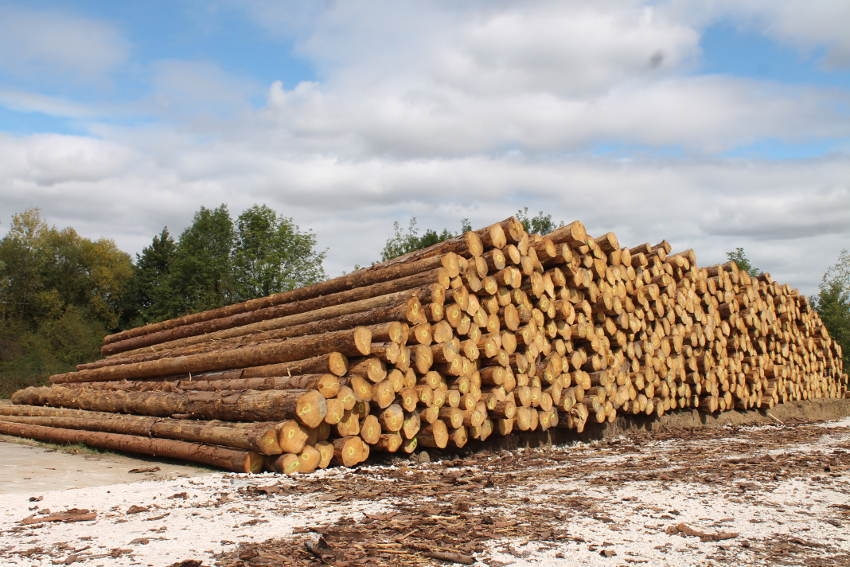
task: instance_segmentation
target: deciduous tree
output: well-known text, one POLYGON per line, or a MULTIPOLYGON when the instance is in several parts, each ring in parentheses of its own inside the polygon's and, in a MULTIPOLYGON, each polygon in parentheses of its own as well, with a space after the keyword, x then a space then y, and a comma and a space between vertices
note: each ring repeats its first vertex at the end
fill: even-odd
POLYGON ((515 216, 521 221, 526 231, 530 233, 545 235, 551 232, 556 228, 563 225, 563 222, 555 223, 552 219, 551 214, 545 214, 541 209, 536 216, 528 217, 528 206, 518 210, 515 216))
POLYGON ((75 364, 97 356, 100 339, 107 330, 114 330, 118 324, 124 290, 132 274, 132 266, 129 255, 119 250, 112 241, 104 239, 93 241, 81 236, 72 228, 58 229, 48 226, 42 219, 38 210, 32 209, 13 216, 9 232, 0 241, 0 344, 0 396, 47 374, 68 370, 75 364))
POLYGON ((312 284, 325 279, 323 264, 325 253, 316 251, 316 236, 311 232, 302 232, 291 218, 279 216, 270 208, 264 205, 256 205, 241 213, 236 222, 236 232, 232 258, 233 276, 236 300, 243 300, 263 296, 312 284))
POLYGON ((759 269, 752 265, 743 248, 739 247, 731 251, 727 252, 727 259, 736 263, 738 268, 748 273, 752 276, 758 276, 761 272, 759 269))
POLYGON ((822 320, 833 338, 841 345, 845 371, 850 370, 850 252, 846 249, 841 251, 837 262, 827 270, 823 277, 817 294, 812 301, 822 320))

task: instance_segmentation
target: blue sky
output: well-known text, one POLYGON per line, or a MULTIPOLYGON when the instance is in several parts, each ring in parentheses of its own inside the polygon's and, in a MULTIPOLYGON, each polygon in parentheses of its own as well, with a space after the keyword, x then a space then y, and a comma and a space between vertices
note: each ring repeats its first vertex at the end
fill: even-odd
POLYGON ((227 203, 233 213, 262 202, 315 232, 328 253, 327 271, 332 275, 375 260, 394 222, 417 217, 419 227, 454 228, 467 216, 476 226, 495 222, 523 207, 550 212, 558 220, 582 219, 593 233, 614 230, 625 244, 668 239, 677 249, 694 248, 703 265, 724 260, 724 251, 743 245, 757 265, 809 293, 850 238, 850 39, 843 28, 850 19, 850 4, 818 0, 697 2, 693 0, 585 2, 299 2, 247 0, 0 2, 0 231, 13 213, 37 206, 50 223, 73 226, 88 236, 111 238, 130 254, 139 251, 164 225, 179 234, 199 207, 227 203))

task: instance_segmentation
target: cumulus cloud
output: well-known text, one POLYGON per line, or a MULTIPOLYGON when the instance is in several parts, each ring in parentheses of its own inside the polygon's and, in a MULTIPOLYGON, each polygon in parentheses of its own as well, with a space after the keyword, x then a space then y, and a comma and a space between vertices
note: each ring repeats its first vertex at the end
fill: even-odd
POLYGON ((404 90, 377 87, 361 97, 322 88, 317 83, 301 84, 288 92, 276 83, 268 94, 268 124, 294 134, 308 147, 318 141, 327 149, 352 154, 375 153, 400 155, 460 155, 472 152, 496 152, 518 147, 527 152, 549 152, 555 150, 575 150, 589 144, 610 142, 661 147, 679 147, 698 152, 721 152, 767 138, 791 141, 850 136, 850 121, 842 107, 850 103, 848 94, 810 88, 793 88, 774 83, 715 76, 685 76, 653 81, 624 82, 600 95, 591 97, 562 97, 538 90, 487 96, 424 84, 410 85, 404 90))
MULTIPOLYGON (((394 223, 416 215, 421 227, 458 229, 464 217, 478 227, 505 218, 525 206, 552 214, 558 220, 582 219, 594 235, 614 230, 628 246, 668 239, 676 249, 695 248, 702 264, 724 261, 724 252, 743 245, 756 265, 810 293, 850 236, 850 157, 844 153, 818 159, 783 161, 726 159, 719 152, 770 139, 804 143, 850 137, 846 91, 698 74, 700 30, 723 16, 750 26, 762 12, 734 12, 732 3, 720 5, 726 12, 676 11, 674 4, 631 1, 506 3, 489 1, 408 3, 274 2, 255 0, 236 4, 269 33, 285 38, 316 70, 314 81, 259 85, 210 61, 167 60, 150 64, 149 94, 139 112, 155 116, 143 125, 89 122, 90 136, 0 136, 0 209, 12 212, 39 205, 52 223, 73 225, 86 235, 114 237, 124 250, 139 252, 164 225, 179 234, 199 207, 227 203, 233 213, 262 202, 317 233, 320 245, 329 249, 327 271, 332 275, 375 260, 394 223), (593 149, 605 145, 636 148, 602 158, 593 149), (671 147, 677 157, 659 158, 671 147)), ((86 112, 70 102, 3 90, 4 104, 67 115, 86 112)), ((825 47, 840 60, 840 37, 825 47)))
MULTIPOLYGON (((332 2, 325 11, 311 11, 309 29, 294 32, 296 44, 324 74, 323 80, 286 87, 278 82, 271 87, 263 123, 293 136, 278 139, 282 143, 354 155, 451 156, 518 148, 526 152, 573 151, 589 144, 610 143, 682 148, 699 152, 725 151, 766 138, 789 140, 845 137, 850 134, 849 93, 722 76, 701 76, 691 72, 699 53, 699 27, 688 19, 677 20, 672 12, 629 0, 592 6, 585 3, 532 3, 518 8, 500 3, 428 4, 412 9, 409 4, 371 5, 332 2)), ((282 20, 289 10, 255 2, 251 14, 264 16, 263 25, 282 20)))
POLYGON ((57 10, 38 10, 2 4, 0 8, 0 50, 4 55, 0 60, 0 69, 10 74, 27 78, 37 78, 41 81, 100 81, 128 58, 130 45, 117 29, 108 23, 57 10))
POLYGON ((131 161, 133 152, 127 148, 108 142, 85 137, 50 134, 39 134, 22 138, 0 135, 0 152, 3 156, 3 176, 6 181, 29 181, 39 185, 53 185, 59 183, 82 181, 96 181, 118 175, 126 171, 131 161))
POLYGON ((758 266, 810 293, 850 236, 850 159, 836 157, 813 163, 803 161, 781 164, 758 162, 574 159, 543 160, 527 158, 504 159, 482 156, 404 160, 375 157, 356 161, 318 155, 285 157, 250 151, 235 141, 194 148, 169 162, 133 149, 67 136, 4 138, 0 144, 0 170, 11 172, 2 191, 6 211, 39 205, 52 223, 73 225, 87 235, 114 237, 124 250, 139 251, 164 224, 179 234, 200 205, 215 206, 224 201, 235 214, 254 203, 265 203, 317 233, 320 245, 329 249, 327 268, 332 275, 375 260, 396 219, 404 223, 415 215, 422 227, 458 229, 465 216, 479 226, 507 217, 523 206, 552 213, 556 220, 582 219, 594 235, 614 230, 626 246, 668 239, 676 249, 695 248, 702 264, 724 261, 724 252, 743 245, 758 266))

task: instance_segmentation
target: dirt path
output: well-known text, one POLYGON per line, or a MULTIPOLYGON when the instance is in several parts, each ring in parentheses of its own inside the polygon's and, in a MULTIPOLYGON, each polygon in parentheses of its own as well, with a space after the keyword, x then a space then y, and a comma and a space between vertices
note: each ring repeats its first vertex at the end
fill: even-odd
POLYGON ((335 469, 296 479, 267 475, 202 474, 194 477, 62 490, 36 489, 0 494, 0 563, 7 565, 162 565, 256 567, 271 565, 445 565, 447 560, 478 565, 729 565, 765 565, 850 566, 850 417, 822 423, 779 423, 769 417, 770 425, 636 431, 604 440, 525 449, 483 451, 422 464, 399 460, 353 470, 335 469))
POLYGON ((208 469, 109 453, 96 452, 84 449, 75 453, 20 439, 0 435, 0 494, 89 487, 149 480, 159 480, 191 476, 208 473, 208 469))

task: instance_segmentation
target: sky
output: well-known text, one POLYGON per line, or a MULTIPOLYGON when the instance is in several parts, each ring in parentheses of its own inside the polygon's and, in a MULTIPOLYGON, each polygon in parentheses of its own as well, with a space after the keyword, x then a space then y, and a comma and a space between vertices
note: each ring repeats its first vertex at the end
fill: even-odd
POLYGON ((330 277, 377 260, 396 220, 405 228, 413 216, 420 228, 459 230, 464 217, 477 229, 523 210, 550 213, 554 221, 582 220, 592 236, 614 231, 624 246, 668 240, 675 251, 694 249, 701 266, 726 261, 726 252, 742 246, 754 265, 809 295, 850 239, 850 2, 827 0, 678 0, 522 1, 418 1, 152 0, 144 2, 0 0, 0 234, 6 234, 12 214, 37 207, 50 225, 74 228, 86 238, 108 238, 135 257, 164 226, 179 236, 199 208, 226 204, 234 217, 253 204, 265 204, 316 235, 330 277))

